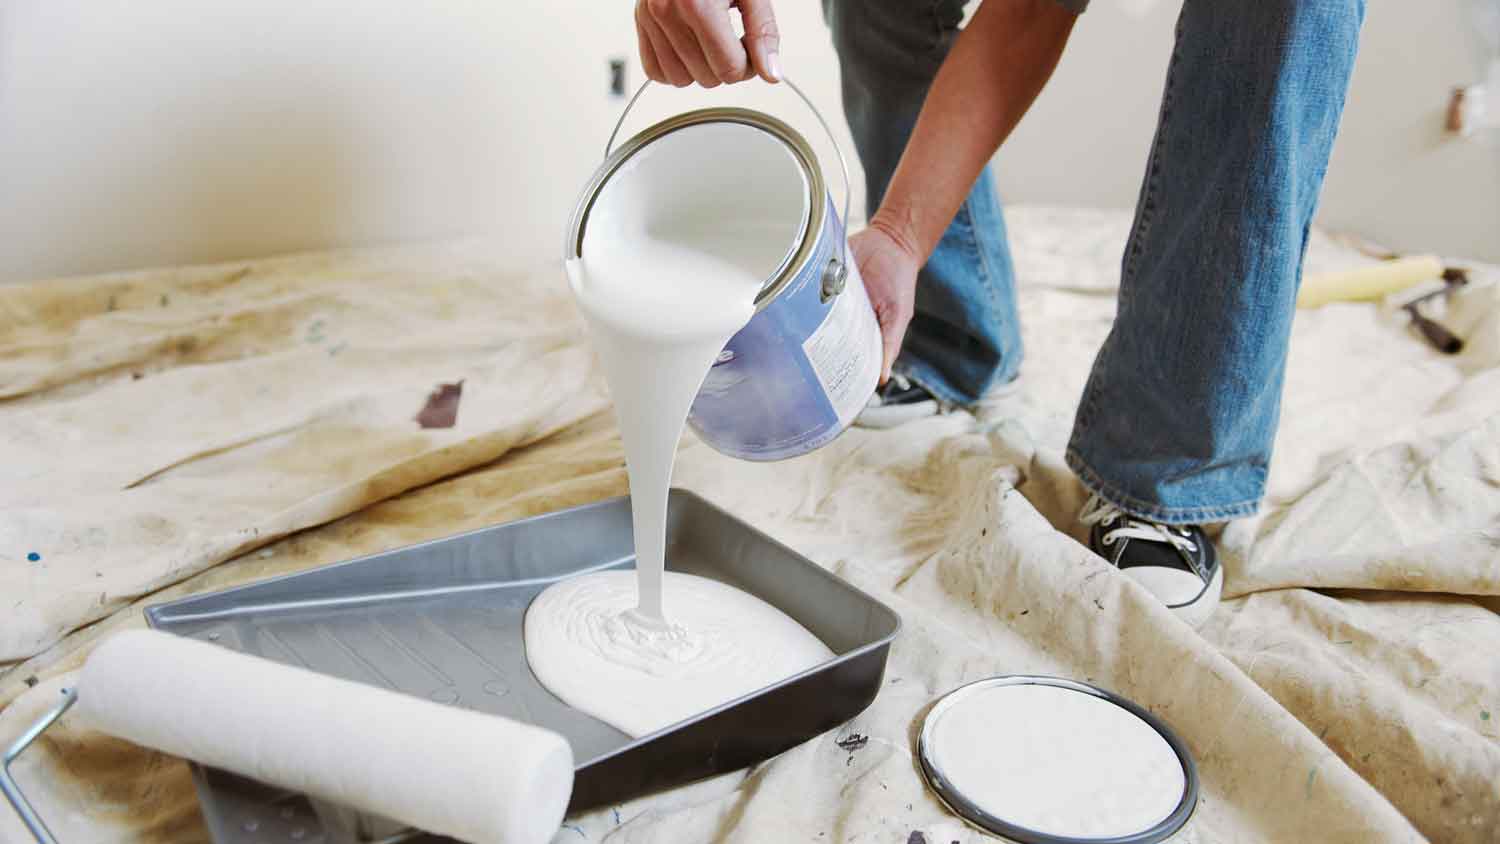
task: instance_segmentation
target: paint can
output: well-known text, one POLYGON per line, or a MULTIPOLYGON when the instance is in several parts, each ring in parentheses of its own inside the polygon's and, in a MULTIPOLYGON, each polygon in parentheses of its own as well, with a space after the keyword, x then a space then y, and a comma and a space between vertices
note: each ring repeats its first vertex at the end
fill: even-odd
MULTIPOLYGON (((579 198, 567 231, 566 257, 580 258, 590 218, 601 195, 626 173, 634 173, 638 183, 643 167, 686 151, 711 151, 737 180, 762 179, 795 187, 782 195, 788 224, 781 260, 767 277, 755 302, 756 313, 719 353, 693 403, 688 422, 702 441, 726 455, 759 462, 795 457, 824 446, 848 427, 873 394, 880 373, 882 349, 877 321, 847 243, 849 181, 847 165, 825 120, 802 91, 786 81, 815 114, 838 155, 844 184, 842 214, 838 213, 818 158, 804 137, 784 122, 763 112, 742 108, 707 108, 676 115, 646 128, 614 149, 614 141, 626 116, 649 84, 642 86, 627 105, 606 146, 606 156, 579 198)), ((734 214, 738 198, 711 177, 695 179, 665 178, 652 180, 629 199, 630 212, 680 218, 692 214, 734 214)))

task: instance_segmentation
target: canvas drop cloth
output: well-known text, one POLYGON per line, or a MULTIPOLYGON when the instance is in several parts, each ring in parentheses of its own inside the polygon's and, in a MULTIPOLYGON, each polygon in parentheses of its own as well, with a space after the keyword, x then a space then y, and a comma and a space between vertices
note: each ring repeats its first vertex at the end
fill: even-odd
MULTIPOLYGON (((858 719, 749 772, 569 819, 557 842, 970 842, 982 840, 925 792, 912 757, 919 721, 935 698, 966 681, 1001 673, 1049 673, 1093 682, 1131 697, 1171 722, 1199 761, 1204 793, 1181 842, 1492 842, 1500 838, 1500 300, 1496 270, 1475 266, 1475 284, 1439 315, 1470 342, 1464 354, 1445 358, 1418 341, 1395 308, 1341 303, 1297 316, 1270 498, 1262 514, 1223 530, 1227 598, 1205 630, 1196 633, 1080 545, 1073 517, 1084 495, 1061 461, 1076 396, 1113 313, 1117 261, 1129 222, 1126 214, 1022 208, 1011 213, 1028 353, 1020 394, 989 403, 978 418, 957 414, 889 432, 852 431, 818 454, 763 466, 728 460, 687 437, 675 478, 891 604, 905 620, 881 695, 858 719), (853 751, 836 744, 856 732, 869 742, 853 751)), ((627 483, 606 395, 558 268, 518 273, 489 244, 469 242, 123 274, 0 288, 0 710, 0 739, 8 739, 50 703, 100 637, 142 623, 141 606, 625 493, 627 483), (456 426, 423 430, 412 420, 434 386, 463 381, 456 426)), ((69 725, 66 718, 16 768, 63 842, 198 842, 206 839, 185 764, 69 725)), ((1310 247, 1309 270, 1356 265, 1369 259, 1320 235, 1310 247)), ((15 821, 0 815, 0 840, 23 841, 15 821)))

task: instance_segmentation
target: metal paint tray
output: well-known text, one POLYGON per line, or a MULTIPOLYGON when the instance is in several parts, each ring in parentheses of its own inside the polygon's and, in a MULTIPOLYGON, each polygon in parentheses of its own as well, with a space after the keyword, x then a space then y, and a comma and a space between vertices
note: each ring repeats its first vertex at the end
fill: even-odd
MULTIPOLYGON (((634 567, 629 499, 620 498, 505 524, 214 593, 148 607, 145 617, 156 628, 316 671, 552 728, 570 741, 577 765, 570 811, 605 805, 751 765, 769 758, 853 718, 871 702, 881 687, 888 648, 900 625, 895 612, 796 553, 688 491, 670 492, 666 567, 730 583, 777 606, 823 640, 837 655, 819 667, 637 740, 564 704, 537 683, 524 657, 522 618, 532 598, 554 580, 592 570, 634 567)), ((401 826, 222 772, 193 765, 204 816, 216 844, 280 841, 338 844, 400 836, 401 826)))

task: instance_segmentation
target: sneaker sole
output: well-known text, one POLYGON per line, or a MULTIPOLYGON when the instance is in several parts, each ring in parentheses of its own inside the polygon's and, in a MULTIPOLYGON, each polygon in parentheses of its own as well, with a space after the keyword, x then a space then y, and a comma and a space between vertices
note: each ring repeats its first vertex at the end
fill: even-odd
POLYGON ((1195 629, 1201 628, 1208 620, 1220 602, 1223 580, 1223 569, 1221 564, 1206 588, 1193 602, 1168 608, 1195 629))
POLYGON ((866 408, 855 418, 853 425, 860 428, 876 430, 887 430, 939 415, 941 409, 935 401, 929 400, 906 405, 878 406, 866 408))

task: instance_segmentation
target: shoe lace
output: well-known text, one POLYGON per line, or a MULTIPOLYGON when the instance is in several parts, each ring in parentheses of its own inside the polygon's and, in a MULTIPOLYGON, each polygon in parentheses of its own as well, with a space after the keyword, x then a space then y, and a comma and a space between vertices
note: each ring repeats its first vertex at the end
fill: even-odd
POLYGON ((1132 538, 1155 542, 1166 543, 1184 552, 1195 553, 1198 547, 1189 537, 1185 529, 1166 526, 1132 516, 1094 494, 1089 499, 1080 513, 1080 521, 1086 526, 1091 527, 1096 525, 1107 527, 1118 523, 1119 526, 1105 532, 1100 540, 1105 546, 1112 545, 1119 540, 1132 538))

